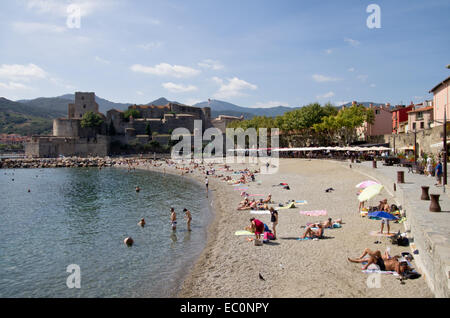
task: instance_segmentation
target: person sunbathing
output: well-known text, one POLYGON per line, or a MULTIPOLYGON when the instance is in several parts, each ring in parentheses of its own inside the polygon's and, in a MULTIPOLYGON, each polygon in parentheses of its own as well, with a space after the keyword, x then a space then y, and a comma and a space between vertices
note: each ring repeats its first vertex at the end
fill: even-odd
POLYGON ((267 199, 262 200, 262 203, 271 203, 272 196, 270 193, 267 198, 267 199))
POLYGON ((323 225, 319 223, 317 225, 317 230, 314 230, 312 226, 308 226, 304 234, 301 238, 301 239, 305 239, 307 237, 311 238, 315 238, 319 239, 323 238, 324 230, 323 225))
POLYGON ((368 262, 361 269, 365 270, 372 264, 376 264, 381 271, 394 271, 401 275, 406 271, 410 269, 408 265, 407 261, 399 256, 395 256, 391 257, 387 251, 382 255, 380 250, 372 251, 368 248, 366 248, 360 257, 355 259, 348 257, 348 261, 355 263, 361 263, 368 262), (368 256, 368 259, 363 257, 368 256))
POLYGON ((322 226, 325 228, 333 228, 334 226, 334 224, 342 224, 342 219, 336 219, 333 223, 332 218, 328 218, 328 220, 323 222, 321 222, 322 226))

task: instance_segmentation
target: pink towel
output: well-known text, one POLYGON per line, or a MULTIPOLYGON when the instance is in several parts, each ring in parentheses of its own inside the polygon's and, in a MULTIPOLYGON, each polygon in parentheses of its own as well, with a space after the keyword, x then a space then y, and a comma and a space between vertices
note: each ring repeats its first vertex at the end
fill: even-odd
POLYGON ((327 215, 327 211, 325 210, 314 210, 312 211, 300 211, 300 215, 301 214, 309 216, 318 216, 327 215))

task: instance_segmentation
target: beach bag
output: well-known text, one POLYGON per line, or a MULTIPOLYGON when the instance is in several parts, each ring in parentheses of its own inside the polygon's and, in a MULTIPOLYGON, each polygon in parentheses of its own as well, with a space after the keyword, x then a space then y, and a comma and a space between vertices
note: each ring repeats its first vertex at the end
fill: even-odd
POLYGON ((263 244, 263 242, 259 239, 255 239, 254 241, 254 245, 257 246, 262 246, 263 244))
POLYGON ((403 278, 408 279, 416 279, 421 277, 421 274, 418 273, 414 271, 405 271, 407 272, 403 273, 403 278))

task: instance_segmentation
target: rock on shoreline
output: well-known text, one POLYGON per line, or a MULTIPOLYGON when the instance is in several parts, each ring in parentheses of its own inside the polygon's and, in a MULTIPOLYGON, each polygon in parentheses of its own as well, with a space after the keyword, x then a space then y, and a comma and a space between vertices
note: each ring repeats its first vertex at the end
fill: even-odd
POLYGON ((50 158, 16 159, 4 159, 0 161, 0 169, 8 169, 31 168, 52 168, 75 167, 109 167, 113 166, 118 163, 127 162, 127 159, 116 159, 96 157, 81 158, 77 157, 68 157, 66 158, 50 158))

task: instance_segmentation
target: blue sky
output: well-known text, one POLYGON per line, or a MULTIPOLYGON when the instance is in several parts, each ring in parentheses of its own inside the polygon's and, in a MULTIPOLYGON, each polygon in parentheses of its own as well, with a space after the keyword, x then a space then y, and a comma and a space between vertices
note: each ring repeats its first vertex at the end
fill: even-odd
POLYGON ((211 98, 223 100, 247 107, 300 106, 313 102, 331 102, 337 104, 354 100, 397 103, 418 102, 430 97, 428 90, 450 75, 450 71, 444 67, 450 63, 450 4, 449 0, 407 1, 346 1, 186 0, 181 1, 81 0, 19 0, 0 2, 0 96, 15 100, 47 96, 56 96, 77 91, 94 91, 99 96, 117 102, 146 103, 163 96, 169 99, 191 104, 211 98), (373 3, 381 8, 381 28, 368 29, 366 21, 371 13, 366 12, 367 6, 373 3), (71 3, 81 9, 80 28, 71 28, 67 26, 68 16, 67 8, 71 3))

